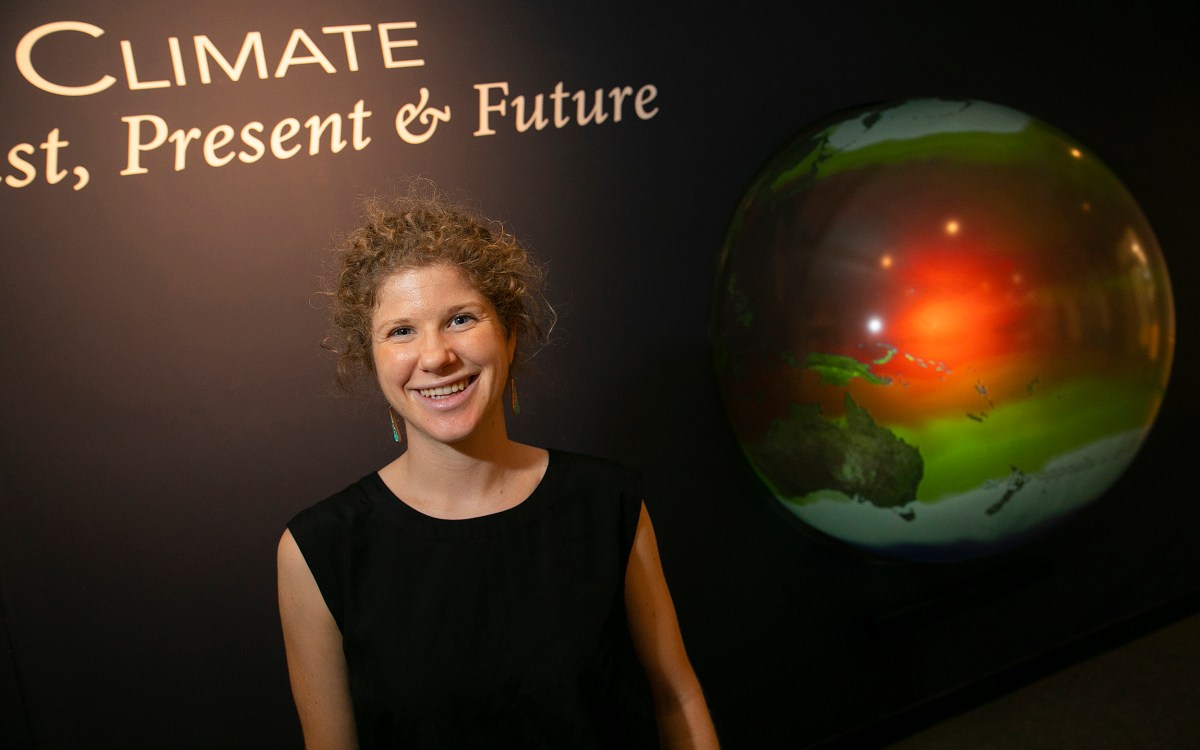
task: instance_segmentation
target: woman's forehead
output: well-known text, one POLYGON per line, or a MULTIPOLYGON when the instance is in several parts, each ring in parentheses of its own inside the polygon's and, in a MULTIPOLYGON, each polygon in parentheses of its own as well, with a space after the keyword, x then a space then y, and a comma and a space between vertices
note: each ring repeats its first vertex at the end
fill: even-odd
POLYGON ((454 266, 443 264, 400 269, 387 277, 381 282, 377 296, 376 313, 406 309, 413 313, 426 312, 437 312, 465 304, 482 304, 491 306, 486 297, 470 283, 464 274, 454 266))

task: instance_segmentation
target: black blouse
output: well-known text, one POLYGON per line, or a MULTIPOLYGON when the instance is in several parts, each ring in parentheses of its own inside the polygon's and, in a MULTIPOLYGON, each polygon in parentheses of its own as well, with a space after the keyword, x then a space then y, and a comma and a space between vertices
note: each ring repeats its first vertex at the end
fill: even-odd
POLYGON ((437 519, 418 512, 395 496, 375 473, 296 515, 288 524, 342 633, 361 748, 537 748, 656 747, 657 737, 647 682, 630 642, 624 604, 624 578, 642 503, 639 477, 634 472, 603 459, 552 450, 544 479, 524 502, 499 513, 462 520, 437 519))

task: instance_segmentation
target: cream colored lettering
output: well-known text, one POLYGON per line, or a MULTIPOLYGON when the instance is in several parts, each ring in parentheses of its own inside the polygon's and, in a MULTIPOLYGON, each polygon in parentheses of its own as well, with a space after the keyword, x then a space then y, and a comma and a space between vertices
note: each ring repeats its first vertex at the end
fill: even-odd
POLYGON ((550 97, 554 103, 554 122, 555 128, 561 128, 568 124, 569 120, 563 113, 563 100, 569 95, 564 91, 562 80, 556 83, 554 90, 551 94, 550 97))
MULTIPOLYGON (((121 176, 145 174, 150 171, 147 161, 168 143, 173 144, 172 170, 179 172, 188 168, 194 145, 198 143, 203 162, 211 167, 224 167, 236 159, 245 164, 257 162, 269 152, 275 159, 286 160, 298 155, 304 148, 302 131, 308 130, 307 154, 314 156, 325 150, 337 154, 349 147, 359 152, 372 141, 365 133, 365 120, 371 115, 360 98, 348 114, 311 115, 302 122, 298 117, 285 117, 269 128, 260 121, 251 121, 237 128, 229 124, 218 124, 206 132, 196 127, 171 129, 166 120, 157 115, 146 114, 123 117, 128 129, 127 161, 121 176), (350 139, 343 137, 345 119, 349 121, 350 139)), ((413 137, 428 137, 427 133, 413 137)))
POLYGON ((517 95, 512 101, 514 111, 515 125, 518 132, 525 132, 531 127, 539 131, 545 128, 549 121, 543 114, 543 97, 535 97, 533 111, 529 118, 525 118, 525 107, 526 101, 524 95, 517 95))
POLYGON ((635 97, 635 111, 639 119, 646 120, 653 118, 659 110, 656 106, 652 111, 647 109, 647 105, 657 97, 658 92, 656 87, 648 84, 640 88, 635 97))
POLYGON ((400 107, 397 114, 395 124, 397 134, 406 142, 412 144, 420 144, 432 137, 437 128, 439 123, 450 121, 451 113, 449 105, 441 109, 428 107, 429 93, 427 88, 421 87, 419 91, 420 100, 416 105, 409 103, 400 107), (414 121, 418 121, 426 127, 425 131, 415 134, 409 127, 414 121))
POLYGON ((186 77, 184 69, 180 44, 178 37, 168 37, 168 43, 176 85, 181 86, 186 86, 186 77))
POLYGON ((67 171, 59 169, 59 163, 58 159, 60 150, 68 146, 69 142, 60 139, 60 130, 56 128, 48 133, 46 141, 40 144, 40 148, 46 151, 46 167, 45 176, 48 183, 56 184, 67 176, 67 171))
POLYGON ((186 157, 187 149, 191 142, 201 139, 202 131, 198 128, 191 128, 186 131, 181 130, 177 130, 171 133, 167 140, 175 143, 175 159, 174 161, 175 171, 181 171, 186 168, 186 157))
POLYGON ((612 98, 614 111, 613 118, 614 123, 620 122, 622 118, 623 104, 625 99, 634 94, 631 86, 615 88, 610 90, 609 95, 612 98))
POLYGON ((300 122, 294 118, 285 118, 276 124, 271 133, 270 141, 272 154, 277 158, 282 160, 290 158, 300 151, 301 146, 297 144, 288 148, 283 145, 300 131, 300 122))
POLYGON ((127 165, 119 174, 123 175, 144 174, 150 171, 141 165, 140 156, 145 153, 156 149, 165 143, 168 135, 167 122, 157 115, 136 115, 123 117, 122 121, 127 123, 128 129, 127 165), (148 143, 142 140, 143 130, 142 125, 148 123, 152 126, 154 134, 148 143))
POLYGON ((205 137, 203 150, 205 161, 208 165, 215 167, 223 166, 236 157, 232 151, 221 156, 217 154, 217 150, 226 146, 233 140, 235 133, 232 127, 228 125, 220 125, 210 131, 205 137))
POLYGON ((291 66, 303 64, 320 64, 327 74, 335 74, 337 71, 329 60, 319 49, 303 29, 298 28, 293 31, 283 55, 276 69, 274 76, 278 78, 284 77, 291 66), (308 50, 309 54, 305 56, 296 57, 296 47, 301 44, 308 50))
POLYGON ((591 123, 601 124, 607 120, 608 115, 604 110, 604 93, 602 89, 595 89, 591 111, 585 112, 587 94, 581 90, 571 95, 577 106, 577 122, 582 126, 591 123))
MULTIPOLYGON (((264 42, 264 32, 252 30, 243 35, 232 62, 224 50, 232 51, 229 45, 220 46, 203 33, 192 36, 194 63, 185 57, 179 36, 166 37, 166 61, 161 47, 136 45, 128 39, 118 40, 125 82, 130 90, 140 91, 187 85, 192 63, 200 84, 212 84, 216 67, 231 81, 238 82, 250 71, 262 81, 272 77, 268 66, 268 51, 273 47, 264 42)), ((348 24, 324 26, 316 39, 303 28, 292 28, 285 43, 276 36, 272 53, 280 51, 273 77, 283 79, 294 67, 317 65, 329 76, 340 72, 318 40, 325 40, 326 47, 332 47, 337 58, 335 37, 341 37, 348 72, 360 71, 360 35, 377 28, 377 40, 384 69, 423 67, 424 60, 404 53, 420 44, 412 32, 418 27, 414 21, 377 24, 348 24)), ((19 72, 30 84, 43 91, 62 96, 85 96, 100 93, 112 87, 119 80, 116 75, 107 74, 86 85, 67 85, 50 80, 36 68, 33 52, 39 42, 51 35, 67 32, 82 33, 96 40, 106 34, 105 28, 79 21, 60 21, 36 26, 19 39, 16 49, 16 61, 19 72)), ((69 59, 86 60, 88 55, 108 57, 103 46, 84 44, 69 59)))
POLYGON ((513 127, 516 132, 526 132, 531 129, 542 130, 552 121, 555 128, 560 129, 569 125, 584 126, 591 124, 620 123, 630 107, 634 116, 641 120, 650 120, 658 114, 659 108, 652 106, 659 92, 653 84, 642 85, 636 92, 631 86, 613 87, 606 92, 604 89, 568 91, 560 80, 549 93, 537 93, 530 98, 523 94, 516 95, 509 99, 510 89, 508 82, 493 82, 474 85, 478 95, 478 121, 474 136, 485 136, 497 134, 493 120, 507 118, 510 104, 514 114, 513 127), (552 111, 549 117, 545 114, 545 100, 548 96, 552 111), (566 105, 568 101, 574 101, 574 109, 566 105))
POLYGON ((55 128, 48 132, 45 140, 36 148, 30 143, 18 143, 11 147, 7 154, 7 163, 20 174, 9 174, 0 178, 0 184, 13 188, 23 188, 33 183, 38 175, 38 169, 35 163, 25 158, 36 154, 38 148, 45 152, 43 176, 47 184, 53 185, 58 184, 72 174, 77 178, 72 186, 74 190, 79 191, 88 184, 90 177, 87 168, 78 165, 68 170, 60 167, 60 155, 71 143, 62 139, 59 129, 55 128))
POLYGON ((46 92, 63 96, 84 96, 101 92, 113 85, 117 79, 110 75, 105 75, 91 84, 80 86, 70 86, 54 83, 45 78, 37 71, 32 62, 32 50, 40 40, 53 33, 68 31, 81 32, 97 39, 105 33, 104 29, 89 23, 70 21, 62 21, 41 25, 27 32, 18 43, 15 54, 18 70, 29 83, 46 92))
POLYGON ((500 99, 498 103, 492 103, 491 92, 498 89, 502 96, 508 96, 509 90, 507 82, 498 82, 496 83, 477 84, 473 87, 479 92, 479 124, 473 135, 478 136, 493 135, 497 132, 490 127, 490 113, 495 113, 502 117, 506 115, 507 109, 507 103, 505 99, 500 99))
POLYGON ((126 76, 130 90, 143 90, 170 87, 170 81, 165 79, 152 81, 140 81, 138 76, 131 43, 123 39, 120 43, 126 76))
POLYGON ((353 147, 356 151, 361 150, 367 146, 371 141, 370 136, 364 136, 364 124, 365 118, 370 117, 372 113, 364 110, 364 102, 361 98, 356 103, 351 113, 347 116, 353 123, 353 147))
POLYGON ((385 69, 424 66, 424 59, 397 59, 393 53, 394 49, 410 48, 418 46, 417 40, 413 39, 393 40, 390 35, 391 30, 402 29, 416 29, 416 22, 379 23, 378 30, 385 69))
POLYGON ((306 120, 305 125, 310 131, 309 155, 316 155, 320 149, 320 139, 326 129, 330 129, 330 152, 339 153, 346 147, 347 141, 341 137, 342 119, 340 115, 334 114, 322 119, 317 114, 306 120))
POLYGON ((359 70, 357 51, 353 34, 361 32, 368 32, 371 28, 371 24, 358 24, 354 25, 332 26, 322 27, 322 33, 327 35, 342 34, 345 47, 348 70, 354 72, 359 70))
POLYGON ((261 159, 266 149, 265 144, 254 133, 261 134, 266 130, 262 122, 253 121, 244 125, 239 134, 243 142, 251 148, 250 152, 240 151, 237 158, 244 163, 254 163, 261 159))
POLYGON ((261 33, 257 32, 250 32, 245 37, 235 64, 232 66, 206 35, 198 35, 194 37, 194 44, 201 83, 209 85, 212 81, 208 59, 214 59, 231 81, 239 81, 250 55, 254 55, 256 69, 259 80, 268 78, 261 33))
POLYGON ((4 179, 4 183, 10 187, 19 188, 29 185, 37 177, 37 170, 30 162, 22 158, 22 154, 33 156, 37 151, 31 143, 20 143, 13 146, 8 153, 8 163, 22 173, 23 177, 17 177, 8 174, 4 179))

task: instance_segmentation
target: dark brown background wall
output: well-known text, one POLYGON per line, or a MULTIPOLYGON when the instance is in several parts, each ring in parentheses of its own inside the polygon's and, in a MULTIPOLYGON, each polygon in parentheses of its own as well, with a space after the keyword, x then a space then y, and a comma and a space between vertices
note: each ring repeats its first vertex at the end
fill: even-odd
MULTIPOLYGON (((0 743, 7 747, 298 747, 275 610, 273 546, 290 515, 387 461, 393 449, 385 413, 375 397, 338 398, 320 341, 325 314, 314 294, 331 237, 352 222, 357 198, 423 174, 506 220, 549 264, 561 321, 558 338, 521 386, 522 414, 511 422, 518 439, 609 456, 642 466, 685 636, 728 747, 804 746, 845 734, 1197 590, 1200 574, 1193 532, 1200 521, 1189 477, 1198 407, 1196 169, 1195 11, 980 8, 962 4, 796 4, 786 12, 694 5, 461 2, 298 2, 129 5, 66 0, 6 3, 0 11, 0 154, 28 142, 38 177, 26 186, 0 185, 0 606, 0 743), (720 408, 706 342, 711 270, 727 221, 752 173, 792 132, 825 113, 866 102, 916 96, 977 97, 1030 113, 1073 135, 1103 158, 1139 200, 1163 247, 1175 286, 1179 333, 1174 374, 1158 424, 1133 467, 1101 501, 1058 531, 1009 555, 956 565, 883 564, 825 543, 788 522, 747 473, 720 408), (127 174, 127 116, 158 115, 171 130, 349 113, 363 100, 365 148, 207 167, 196 143, 177 172, 168 145, 143 157, 146 174, 127 174), (655 85, 654 117, 516 133, 509 118, 479 137, 476 83, 508 82, 511 96, 549 94, 560 80, 566 90, 655 85), (231 58, 248 32, 260 31, 271 73, 293 28, 305 29, 339 72, 298 64, 282 78, 200 81, 191 38, 204 33, 231 58), (37 45, 34 61, 45 77, 73 86, 114 74, 117 84, 95 96, 61 97, 31 87, 12 62, 20 39, 33 28, 57 21, 85 21, 106 30, 100 38, 64 31, 37 45), (424 88, 451 115, 424 144, 399 139, 392 118, 424 88), (411 20, 422 67, 385 69, 373 26, 411 20), (167 38, 180 39, 187 85, 130 91, 124 79, 120 40, 130 41, 141 80, 173 79, 167 38), (86 167, 90 181, 47 183, 44 142, 58 128, 60 168, 86 167), (372 24, 356 38, 361 70, 350 73, 339 36, 321 35, 322 26, 372 24)), ((21 172, 0 159, 0 174, 20 182, 21 172)))

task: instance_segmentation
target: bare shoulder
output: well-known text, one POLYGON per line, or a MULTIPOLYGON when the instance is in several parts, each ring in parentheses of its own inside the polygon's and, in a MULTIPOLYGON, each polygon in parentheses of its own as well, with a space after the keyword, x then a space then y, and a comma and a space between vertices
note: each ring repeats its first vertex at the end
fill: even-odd
POLYGON ((279 540, 277 547, 277 563, 281 569, 285 566, 292 566, 299 562, 304 563, 303 555, 290 529, 285 529, 279 540))

